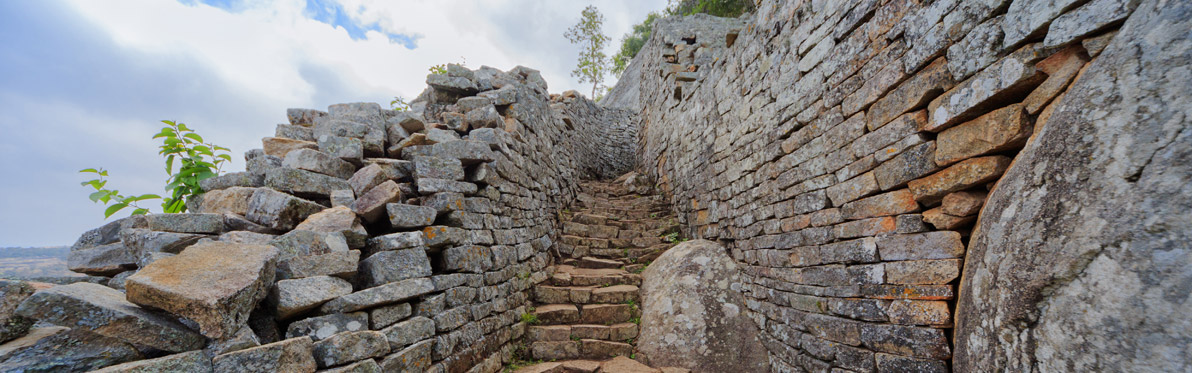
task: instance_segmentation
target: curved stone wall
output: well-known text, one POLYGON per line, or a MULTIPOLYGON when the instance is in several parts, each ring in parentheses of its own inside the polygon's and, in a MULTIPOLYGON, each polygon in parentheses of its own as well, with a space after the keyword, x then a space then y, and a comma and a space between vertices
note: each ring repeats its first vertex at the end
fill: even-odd
MULTIPOLYGON (((1070 251, 1097 252, 1093 249, 1060 249, 1065 223, 1097 221, 1088 210, 1097 195, 1077 188, 1100 188, 1084 164, 1123 156, 1131 135, 1114 144, 1091 139, 1120 130, 1101 122, 1131 123, 1142 149, 1178 160, 1187 144, 1171 154, 1187 120, 1167 114, 1187 98, 1186 32, 1169 37, 1143 35, 1177 29, 1184 11, 1163 0, 1142 5, 1154 15, 1130 17, 1139 1, 760 1, 757 13, 743 21, 708 17, 669 18, 656 23, 656 30, 639 57, 641 144, 638 152, 645 172, 657 180, 692 237, 720 240, 743 267, 748 312, 762 330, 773 371, 1128 370, 1128 362, 1157 370, 1181 370, 1184 358, 1137 358, 1140 346, 1153 343, 1109 342, 1119 336, 1141 339, 1156 323, 1187 311, 1182 297, 1146 306, 1109 305, 1110 298, 1098 298, 1111 273, 1140 278, 1133 295, 1189 284, 1169 267, 1134 257, 1133 259, 1077 255, 1063 260, 1070 251), (1101 321, 1077 321, 1083 298, 1112 310, 1101 321), (1087 154, 1090 158, 1038 163, 1043 154, 1072 152, 1072 148, 1104 150, 1087 154), (1064 342, 1058 324, 1103 335, 1088 342, 1064 342), (1168 70, 1174 83, 1150 89, 1160 79, 1145 69, 1168 70), (1129 40, 1116 35, 1123 22, 1142 24, 1129 40), (1030 327, 1041 314, 1054 318, 1047 332, 1030 327), (1086 175, 1048 187, 1048 175, 1086 175), (1140 90, 1112 84, 1113 79, 1130 79, 1140 90), (1028 143, 1034 154, 1026 165, 1019 153, 1028 143), (1044 251, 1018 255, 1024 244, 1044 251), (1115 319, 1132 325, 1105 329, 1115 319), (981 212, 987 197, 996 212, 981 212), (1072 197, 1090 195, 1074 206, 1072 197), (1157 312, 1144 318, 1129 313, 1157 312), (976 254, 983 262, 966 264, 976 254)), ((1170 188, 1132 191, 1139 198, 1183 203, 1170 188)), ((1151 335, 1172 346, 1186 346, 1186 327, 1151 335)), ((1107 245, 1116 231, 1071 227, 1073 234, 1089 234, 1107 245)), ((1117 205, 1121 219, 1145 215, 1142 205, 1117 205)), ((1187 246, 1145 241, 1187 253, 1187 246)), ((1167 173, 1188 174, 1187 165, 1167 173)))

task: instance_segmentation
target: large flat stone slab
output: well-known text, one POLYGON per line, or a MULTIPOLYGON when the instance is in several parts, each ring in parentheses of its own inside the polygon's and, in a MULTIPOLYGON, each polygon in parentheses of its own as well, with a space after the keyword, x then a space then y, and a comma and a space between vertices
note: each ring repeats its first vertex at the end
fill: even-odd
POLYGON ((275 277, 278 250, 272 246, 205 242, 189 247, 177 255, 155 261, 128 278, 125 284, 128 300, 134 303, 167 311, 198 323, 204 335, 216 339, 235 332, 245 325, 252 310, 265 296, 275 277))
POLYGON ((126 300, 125 294, 102 285, 82 282, 68 285, 57 286, 34 293, 17 308, 18 315, 57 325, 86 330, 126 342, 172 352, 182 352, 201 348, 205 342, 202 336, 170 318, 147 311, 126 300))

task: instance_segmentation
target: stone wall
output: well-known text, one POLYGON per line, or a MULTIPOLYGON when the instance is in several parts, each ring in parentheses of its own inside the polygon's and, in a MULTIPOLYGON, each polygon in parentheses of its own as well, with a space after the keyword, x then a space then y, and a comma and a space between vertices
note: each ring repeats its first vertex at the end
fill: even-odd
MULTIPOLYGON (((1019 302, 1020 290, 1076 292, 1075 284, 1058 291, 1047 284, 1063 284, 1094 258, 1056 261, 1034 255, 1011 255, 1024 247, 1010 237, 1024 237, 1030 247, 1062 245, 1053 234, 1028 235, 1053 228, 1047 222, 1085 219, 1083 210, 1067 203, 1067 196, 1031 192, 1048 178, 1015 162, 1024 146, 1055 153, 1078 138, 1087 143, 1090 131, 1034 138, 1052 127, 1087 127, 1109 113, 1096 108, 1142 92, 1105 84, 1085 91, 1122 89, 1121 95, 1066 94, 1070 83, 1079 87, 1105 58, 1118 65, 1165 50, 1180 51, 1161 55, 1179 83, 1186 87, 1187 33, 1159 40, 1140 31, 1174 30, 1182 10, 1155 10, 1157 18, 1130 38, 1158 45, 1119 47, 1124 56, 1100 57, 1108 44, 1127 44, 1114 34, 1140 2, 1000 0, 978 1, 851 0, 847 1, 764 1, 747 21, 703 17, 669 18, 655 23, 655 32, 640 54, 641 140, 639 155, 644 169, 669 195, 680 220, 693 237, 720 240, 744 269, 748 312, 762 330, 773 371, 831 371, 1118 370, 1129 358, 1097 358, 1096 354, 1140 355, 1140 348, 1108 337, 1084 344, 1059 341, 1062 334, 1026 335, 1038 307, 1057 307, 1034 298, 1019 302), (1012 202, 999 202, 997 216, 979 215, 986 200, 1015 202, 1026 192, 1052 208, 1017 217, 1012 202), (1011 261, 965 266, 966 254, 986 234, 996 234, 995 247, 979 249, 983 259, 1015 258, 1011 261), (962 267, 967 276, 981 276, 968 288, 960 288, 962 267), (956 332, 958 292, 965 323, 956 332), (1024 231, 1006 232, 999 224, 1023 224, 1024 231), (1043 268, 1062 262, 1065 269, 1053 275, 1043 268), (1002 177, 1008 169, 1021 169, 1013 181, 1002 177), (1081 356, 1045 362, 1079 349, 1081 356), (1001 183, 1014 183, 1016 192, 998 190, 1001 183), (991 294, 1001 298, 998 304, 982 304, 991 294), (1010 339, 1015 350, 1002 350, 1010 339)), ((1057 325, 1132 329, 1111 334, 1135 337, 1187 309, 1187 301, 1174 300, 1149 307, 1118 307, 1109 320, 1131 320, 1132 327, 1082 322, 1074 309, 1054 312, 1057 325), (1171 316, 1129 317, 1121 314, 1145 309, 1171 316)), ((1138 125, 1146 143, 1160 137, 1165 145, 1186 127, 1187 120, 1135 116, 1120 119, 1138 125)), ((1148 285, 1178 276, 1145 260, 1128 276, 1149 276, 1148 285)), ((1186 89, 1147 102, 1152 109, 1121 108, 1130 112, 1162 112, 1188 95, 1186 89)), ((1091 160, 1113 158, 1129 145, 1081 144, 1120 150, 1087 153, 1091 160)), ((1159 339, 1186 349, 1186 326, 1159 339)), ((1185 358, 1158 357, 1160 370, 1181 370, 1185 358)), ((1063 167, 1082 169, 1082 159, 1049 164, 1059 178, 1063 167)), ((1082 173, 1064 181, 1085 185, 1092 174, 1082 173)), ((1169 9, 1171 2, 1151 1, 1146 8, 1169 9)), ((1065 308, 1082 298, 1074 294, 1063 298, 1065 308)), ((1099 76, 1127 77, 1127 68, 1099 76)), ((1144 213, 1124 205, 1130 217, 1144 213)), ((1046 252, 1065 256, 1068 251, 1052 248, 1046 252)), ((1083 292, 1097 288, 1083 279, 1083 292)), ((1135 81, 1162 80, 1150 74, 1135 81)))
POLYGON ((557 212, 575 200, 580 179, 608 177, 633 167, 636 130, 627 111, 601 108, 572 92, 551 96, 537 71, 522 67, 505 72, 486 67, 473 71, 451 64, 446 74, 427 76, 429 86, 407 111, 386 110, 373 103, 334 104, 327 110, 289 109, 290 123, 276 126, 276 135, 246 154, 247 170, 202 181, 206 195, 189 205, 194 213, 139 216, 122 219, 84 234, 71 250, 70 267, 102 284, 7 284, 0 316, 6 320, 5 341, 21 336, 0 354, 0 370, 87 371, 127 361, 112 371, 153 368, 162 371, 302 371, 347 366, 362 371, 496 372, 511 358, 523 335, 531 285, 545 280, 560 231, 557 212))

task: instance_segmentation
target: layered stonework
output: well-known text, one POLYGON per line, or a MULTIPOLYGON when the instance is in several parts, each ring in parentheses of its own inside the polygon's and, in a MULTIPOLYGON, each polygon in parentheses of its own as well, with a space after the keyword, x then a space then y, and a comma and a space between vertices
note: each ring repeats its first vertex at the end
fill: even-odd
MULTIPOLYGON (((1054 207, 1020 217, 1013 208, 998 207, 999 217, 980 214, 987 199, 1017 201, 1046 180, 1035 169, 1032 181, 1002 177, 1016 167, 1045 167, 1022 164, 1020 152, 1028 144, 1040 151, 1059 151, 1075 138, 1035 137, 1063 120, 1061 133, 1073 127, 1104 126, 1096 120, 1113 112, 1099 111, 1099 106, 1127 99, 1150 103, 1148 93, 1100 83, 1093 90, 1127 90, 1110 100, 1068 89, 1096 79, 1097 65, 1128 64, 1153 53, 1165 58, 1156 69, 1171 69, 1177 82, 1187 83, 1187 36, 1169 37, 1163 45, 1106 46, 1129 43, 1114 35, 1140 2, 1135 1, 762 1, 756 14, 740 19, 668 18, 657 23, 655 33, 639 55, 642 143, 639 155, 644 170, 669 194, 680 221, 693 237, 720 240, 743 267, 748 312, 763 331, 762 339, 770 354, 771 371, 975 371, 978 370, 1123 369, 1122 357, 1058 357, 1076 348, 1126 356, 1142 352, 1133 342, 1073 344, 1054 338, 1056 333, 1006 323, 1033 322, 1037 307, 1057 307, 1038 298, 1012 300, 1029 288, 1033 298, 1057 290, 1046 284, 1065 284, 1078 273, 1121 273, 1094 266, 1087 270, 1070 268, 1088 264, 1086 259, 1062 265, 1069 268, 1052 275, 1042 268, 1058 262, 1039 255, 1011 254, 1026 245, 1063 257, 1058 238, 1028 238, 1018 244, 1006 238, 1057 228, 1059 221, 1091 219, 1060 195, 1036 196, 1054 207), (979 241, 982 258, 997 258, 1001 263, 965 264, 979 241), (1036 224, 1022 231, 1006 232, 988 219, 1000 224, 1036 224), (984 302, 992 293, 1002 298, 1000 308, 984 302), (1011 182, 1017 192, 999 191, 999 185, 1011 182), (957 330, 958 307, 967 322, 957 330), (1074 121, 1066 110, 1086 113, 1074 121)), ((1186 126, 1186 119, 1123 118, 1167 143, 1186 126)), ((1162 9, 1143 27, 1153 31, 1179 28, 1173 24, 1184 12, 1158 0, 1142 7, 1162 9)), ((1188 280, 1162 275, 1166 270, 1144 261, 1129 261, 1136 271, 1186 284, 1188 280)), ((1163 93, 1167 105, 1176 105, 1187 97, 1187 91, 1163 93)), ((1149 325, 1168 316, 1126 317, 1134 325, 1149 325)), ((1188 302, 1149 306, 1164 316, 1188 302)), ((1155 365, 1173 368, 1187 366, 1179 359, 1155 365)), ((1083 171, 1082 161, 1069 160, 1063 167, 1083 171)), ((1186 348, 1170 332, 1160 339, 1186 348)), ((1132 38, 1162 44, 1140 31, 1132 38)), ((1114 157, 1111 153, 1091 153, 1088 160, 1114 157)), ((1091 175, 1064 181, 1087 185, 1091 175)), ((1098 77, 1128 75, 1125 72, 1099 72, 1098 77)), ((1067 315, 1071 310, 1044 312, 1044 315, 1067 315)), ((1130 105, 1106 110, 1135 111, 1130 105)), ((1121 212, 1126 216, 1138 216, 1130 207, 1121 212)), ((1078 279, 1073 286, 1096 287, 1078 279)), ((1172 106, 1145 108, 1156 113, 1172 106)), ((1096 143, 1082 147, 1121 146, 1096 143)))

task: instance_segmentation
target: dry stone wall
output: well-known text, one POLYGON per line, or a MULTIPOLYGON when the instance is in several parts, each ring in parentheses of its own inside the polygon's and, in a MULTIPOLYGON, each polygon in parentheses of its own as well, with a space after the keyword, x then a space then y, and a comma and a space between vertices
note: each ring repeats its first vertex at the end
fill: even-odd
POLYGON ((385 110, 375 103, 334 104, 326 110, 289 109, 289 123, 276 126, 276 136, 263 139, 263 148, 247 152, 247 170, 202 181, 206 195, 189 205, 194 213, 139 216, 122 219, 83 234, 69 254, 70 267, 93 281, 61 285, 5 281, 0 315, 5 321, 4 341, 14 340, 0 348, 0 371, 125 371, 312 372, 318 369, 359 372, 496 372, 511 358, 525 332, 531 286, 550 277, 547 269, 561 233, 557 212, 576 199, 580 179, 606 177, 632 168, 636 133, 627 111, 601 108, 571 92, 551 96, 538 71, 522 67, 505 72, 486 67, 474 71, 451 64, 446 74, 427 76, 428 87, 406 111, 385 110))
MULTIPOLYGON (((992 228, 999 248, 982 249, 983 258, 1012 258, 1016 247, 1005 238, 1026 235, 983 224, 973 231, 983 206, 1014 166, 1020 151, 1051 125, 1067 94, 1072 112, 1083 110, 1088 120, 1107 114, 1094 107, 1117 100, 1064 92, 1086 79, 1109 44, 1126 43, 1114 35, 1140 2, 996 0, 978 1, 851 0, 847 1, 765 1, 743 20, 702 17, 660 19, 640 58, 641 138, 639 155, 643 168, 669 195, 680 220, 693 237, 720 240, 743 269, 747 312, 760 328, 772 371, 884 371, 1073 370, 1122 369, 1121 359, 1073 358, 1055 366, 1042 360, 1089 347, 1105 355, 1142 353, 1101 339, 1089 344, 1060 343, 1051 331, 1046 339, 1022 334, 1037 313, 1029 310, 1056 304, 1014 300, 1020 289, 1047 292, 1053 279, 1062 283, 1073 274, 1067 269, 1054 276, 1015 271, 1015 265, 1049 266, 1049 259, 1028 255, 1007 262, 965 266, 972 244, 992 228), (973 313, 965 313, 967 330, 956 330, 958 291, 973 313), (981 276, 979 289, 960 288, 962 273, 981 276), (981 303, 993 293, 1005 309, 981 303), (1016 351, 1002 351, 1010 339, 1016 351), (1002 325, 988 324, 994 314, 1002 325)), ((1014 195, 1004 195, 999 203, 1002 224, 1027 224, 1029 233, 1048 229, 1049 212, 1082 220, 1080 209, 1054 207, 1031 218, 1014 216, 1014 195)), ((1186 82, 1177 52, 1165 61, 1186 82)), ((1054 139, 1030 145, 1041 150, 1069 143, 1054 139)), ((1015 190, 1029 190, 1040 182, 1014 179, 1015 190)), ((1149 308, 1177 315, 1175 302, 1149 308)), ((1169 43, 1157 49, 1186 49, 1186 33, 1180 34, 1181 48, 1169 43)), ((1150 1, 1147 9, 1170 9, 1170 2, 1150 1)), ((1132 116, 1152 131, 1163 124, 1132 116)), ((1064 119, 1063 127, 1088 126, 1087 122, 1064 119)), ((1154 20, 1150 30, 1178 29, 1154 20)), ((1164 18, 1170 23, 1182 13, 1172 8, 1164 18)), ((1143 263, 1152 276, 1168 271, 1143 263)), ((1187 346, 1169 332, 1163 341, 1187 346)), ((1081 168, 1081 162, 1069 158, 1064 167, 1081 168)), ((1059 323, 1095 325, 1057 317, 1059 323)), ((1130 61, 1137 53, 1110 60, 1130 61)))

